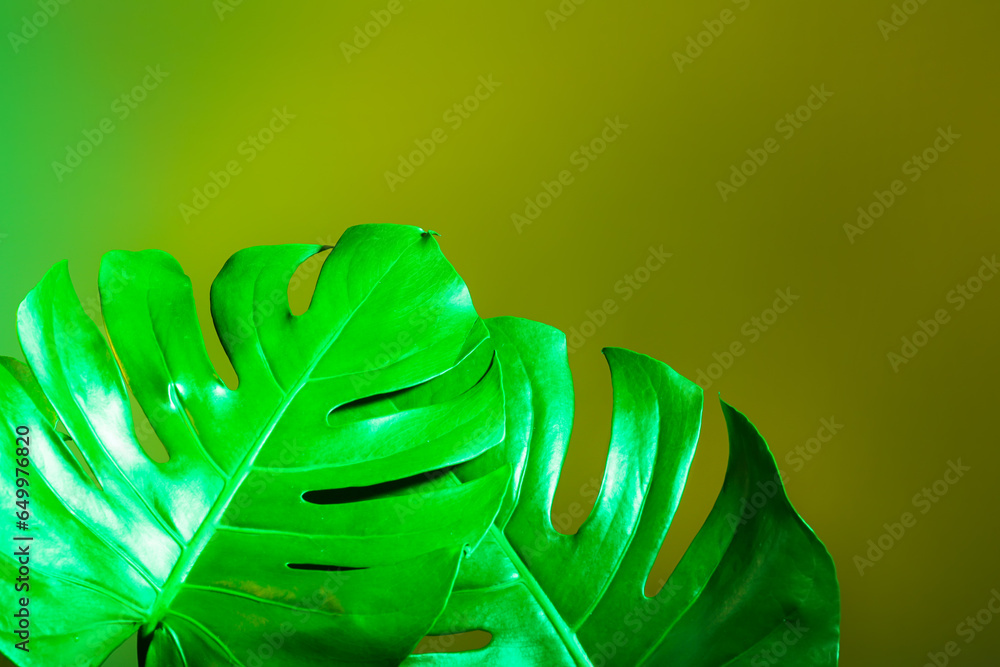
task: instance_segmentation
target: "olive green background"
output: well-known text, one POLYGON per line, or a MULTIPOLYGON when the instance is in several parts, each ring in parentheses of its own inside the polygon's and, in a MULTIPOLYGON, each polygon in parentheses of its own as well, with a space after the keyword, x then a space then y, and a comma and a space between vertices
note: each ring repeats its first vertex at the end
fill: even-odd
MULTIPOLYGON (((748 415, 771 445, 797 509, 826 543, 837 563, 842 590, 842 665, 920 665, 951 640, 962 650, 950 665, 987 665, 1000 659, 1000 621, 984 626, 969 643, 956 626, 982 609, 1000 583, 997 499, 998 312, 1000 280, 988 281, 960 310, 947 296, 1000 250, 997 216, 999 6, 990 0, 908 0, 908 21, 889 33, 890 1, 823 3, 699 0, 683 3, 588 0, 554 23, 558 0, 475 3, 400 0, 400 11, 355 53, 343 49, 388 2, 335 3, 53 1, 41 28, 24 27, 46 2, 8 0, 1 11, 0 186, 0 354, 20 356, 14 326, 17 304, 50 266, 65 257, 88 312, 98 319, 96 275, 103 251, 162 247, 178 258, 194 281, 210 351, 227 381, 234 381, 207 315, 209 282, 232 252, 254 244, 334 242, 349 225, 372 222, 413 224, 439 231, 442 249, 467 282, 482 316, 520 315, 570 331, 612 299, 613 311, 572 356, 579 413, 556 511, 569 514, 588 480, 601 477, 609 432, 611 389, 601 346, 621 346, 650 354, 693 379, 739 340, 744 350, 707 390, 704 432, 682 507, 651 578, 663 580, 701 524, 720 488, 728 449, 716 392, 748 415), (887 356, 942 307, 950 318, 912 359, 894 369, 887 356), (854 561, 908 510, 917 523, 862 575, 854 561), (446 139, 402 182, 388 185, 385 174, 440 127, 446 139), (724 200, 717 185, 771 137, 779 148, 724 200), (923 514, 912 499, 958 461, 971 469, 923 514), (115 128, 68 174, 52 166, 107 118, 115 128), (907 188, 861 235, 844 231, 897 178, 907 188), (914 183, 903 164, 933 145, 940 127, 960 135, 914 183), (180 210, 233 159, 241 169, 196 216, 180 210), (512 221, 564 169, 574 178, 528 225, 512 221), (267 126, 276 108, 294 116, 250 162, 240 144, 267 126), (624 283, 660 247, 672 256, 627 298, 624 283), (573 154, 599 136, 608 118, 628 126, 592 160, 573 154), (809 101, 812 86, 831 93, 793 132, 776 123, 809 101), (830 419, 843 427, 807 461, 790 458, 830 419), (122 100, 157 65, 164 74, 158 83, 121 119, 122 100), (800 297, 764 331, 755 325, 781 289, 800 297), (496 84, 464 119, 445 112, 476 93, 480 76, 496 84)), ((133 641, 106 664, 134 665, 133 641)), ((307 289, 291 296, 304 307, 307 289)))

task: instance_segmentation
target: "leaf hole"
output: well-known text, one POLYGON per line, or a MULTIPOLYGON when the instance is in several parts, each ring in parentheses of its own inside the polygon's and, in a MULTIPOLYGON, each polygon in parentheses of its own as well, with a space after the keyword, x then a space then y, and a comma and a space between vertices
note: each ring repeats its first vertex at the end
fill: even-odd
POLYGON ((682 495, 668 532, 658 551, 644 586, 645 595, 650 598, 658 596, 662 599, 671 597, 675 591, 663 589, 706 521, 718 499, 720 487, 725 477, 729 453, 728 447, 717 447, 704 444, 714 442, 726 442, 727 434, 722 420, 704 419, 699 434, 697 452, 693 459, 682 495))
POLYGON ((569 413, 572 423, 568 433, 562 437, 568 438, 565 461, 571 463, 562 467, 551 508, 550 520, 554 529, 564 535, 574 535, 592 513, 602 488, 610 447, 613 411, 607 408, 613 404, 613 385, 608 381, 609 367, 604 355, 594 354, 574 354, 570 361, 572 383, 577 387, 587 387, 587 391, 576 391, 573 406, 569 413))
POLYGON ((431 484, 451 471, 452 465, 448 467, 434 470, 404 478, 372 485, 308 491, 302 495, 304 501, 320 505, 340 504, 360 502, 386 497, 404 495, 414 492, 416 488, 426 484, 431 484))
POLYGON ((468 632, 440 635, 427 635, 419 642, 413 653, 417 654, 440 653, 459 653, 484 649, 491 643, 493 636, 490 632, 479 630, 473 630, 468 632))
POLYGON ((347 571, 362 570, 369 569, 365 567, 354 567, 333 565, 315 564, 310 564, 288 563, 287 568, 297 570, 316 571, 339 572, 347 571))
POLYGON ((126 382, 127 389, 130 402, 133 421, 133 430, 140 445, 148 457, 156 463, 164 463, 170 460, 169 453, 157 434, 152 422, 134 396, 130 385, 126 382))
POLYGON ((307 311, 314 295, 321 268, 332 250, 332 246, 323 246, 321 250, 302 262, 290 276, 288 288, 288 296, 289 308, 294 316, 299 316, 307 311))

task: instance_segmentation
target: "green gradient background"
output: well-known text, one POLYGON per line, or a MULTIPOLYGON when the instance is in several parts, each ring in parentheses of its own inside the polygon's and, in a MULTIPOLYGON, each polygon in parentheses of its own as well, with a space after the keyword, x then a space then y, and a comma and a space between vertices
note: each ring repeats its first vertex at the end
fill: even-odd
MULTIPOLYGON (((440 231, 443 250, 468 283, 481 315, 523 315, 570 331, 610 297, 621 307, 570 360, 577 383, 577 425, 558 502, 560 511, 580 500, 577 488, 602 471, 610 425, 611 388, 600 347, 613 344, 650 354, 692 378, 741 335, 741 325, 771 304, 775 289, 788 287, 802 298, 707 391, 704 433, 684 501, 652 578, 665 577, 700 525, 720 488, 728 450, 716 390, 755 421, 789 477, 789 495, 837 561, 843 593, 842 665, 918 665, 952 639, 963 647, 954 665, 986 665, 1000 661, 1000 621, 966 644, 954 632, 959 621, 980 609, 1000 582, 996 511, 999 281, 993 281, 958 313, 944 295, 1000 249, 997 214, 999 4, 989 0, 929 1, 886 41, 875 24, 892 13, 892 2, 751 2, 744 12, 728 0, 659 3, 588 1, 554 31, 544 15, 558 0, 499 3, 438 3, 402 0, 405 9, 349 64, 339 49, 384 1, 344 4, 243 2, 221 20, 211 2, 121 3, 72 1, 17 51, 1 44, 0 305, 0 353, 20 356, 14 328, 16 305, 52 264, 66 258, 82 299, 94 299, 99 258, 108 249, 162 248, 177 256, 194 282, 211 353, 228 381, 233 379, 209 324, 209 282, 231 253, 247 245, 334 240, 350 225, 369 222, 411 223, 440 231), (883 559, 860 576, 851 559, 904 511, 913 511, 911 498, 958 458, 973 469, 883 559), (849 243, 842 226, 901 174, 901 165, 950 124, 962 138, 862 236, 849 243), (275 106, 297 117, 201 214, 186 224, 177 207, 231 159, 246 136, 265 126, 275 106), (570 155, 617 115, 630 127, 531 225, 517 231, 510 216, 569 164, 570 155), (940 306, 953 318, 911 362, 894 373, 885 356, 940 306), (714 185, 770 135, 782 148, 725 203, 714 185), (50 165, 104 117, 114 117, 116 129, 60 183, 50 165), (439 126, 449 138, 393 193, 383 173, 439 126), (727 7, 737 18, 694 62, 679 72, 671 55, 727 7), (773 125, 823 83, 834 95, 791 139, 781 138, 773 125), (125 120, 113 116, 110 104, 158 64, 170 75, 125 120), (627 302, 613 287, 661 243, 673 257, 627 302), (479 75, 491 75, 502 85, 455 131, 441 119, 444 111, 474 92, 479 75), (831 415, 845 428, 798 472, 784 461, 831 415)), ((39 10, 33 1, 8 0, 0 11, 2 31, 20 30, 22 17, 39 10)), ((134 665, 133 641, 106 664, 134 665)))

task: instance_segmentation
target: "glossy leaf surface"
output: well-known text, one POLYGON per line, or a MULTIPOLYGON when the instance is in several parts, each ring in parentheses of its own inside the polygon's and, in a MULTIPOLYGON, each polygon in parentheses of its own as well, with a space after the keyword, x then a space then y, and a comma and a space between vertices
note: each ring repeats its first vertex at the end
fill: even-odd
MULTIPOLYGON (((82 309, 63 262, 52 269, 20 306, 17 329, 28 366, 5 357, 0 368, 0 411, 4 441, 0 497, 14 498, 13 449, 18 425, 30 428, 30 520, 31 552, 31 651, 14 650, 16 619, 5 613, 0 636, 4 651, 20 666, 97 665, 138 627, 142 662, 149 666, 242 665, 396 665, 405 657, 443 609, 462 555, 479 542, 498 512, 511 472, 504 462, 459 484, 442 484, 450 467, 476 457, 501 442, 504 426, 501 378, 487 329, 473 308, 465 285, 441 254, 434 238, 416 227, 371 225, 349 228, 325 261, 308 311, 291 314, 286 293, 295 267, 324 248, 313 245, 262 246, 240 251, 229 260, 211 287, 211 307, 216 329, 240 382, 229 389, 209 363, 189 280, 173 258, 161 251, 109 252, 102 261, 99 285, 110 344, 82 309), (159 463, 146 456, 135 435, 128 391, 132 391, 170 456, 159 463), (68 446, 70 439, 82 453, 85 469, 68 446)), ((0 572, 7 583, 17 577, 18 559, 5 547, 0 572)))
POLYGON ((552 526, 551 508, 572 428, 574 398, 564 334, 544 325, 520 319, 502 318, 488 321, 503 369, 507 425, 504 443, 455 471, 463 479, 506 461, 516 471, 498 518, 478 551, 462 565, 451 599, 432 636, 484 630, 493 635, 488 647, 471 652, 418 654, 407 659, 406 667, 585 666, 756 667, 767 664, 836 666, 839 634, 839 593, 833 562, 823 545, 790 505, 767 444, 744 416, 723 402, 730 440, 730 460, 723 487, 714 508, 666 584, 652 599, 644 595, 646 580, 679 503, 698 439, 703 401, 701 388, 654 359, 618 348, 605 349, 615 390, 612 435, 604 480, 593 511, 575 535, 563 535, 552 526))

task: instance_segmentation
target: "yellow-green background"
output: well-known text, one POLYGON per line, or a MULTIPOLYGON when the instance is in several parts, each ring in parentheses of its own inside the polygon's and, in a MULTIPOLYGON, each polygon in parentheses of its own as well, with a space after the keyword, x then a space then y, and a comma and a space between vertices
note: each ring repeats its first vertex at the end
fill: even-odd
MULTIPOLYGON (((163 248, 176 256, 193 279, 214 360, 225 366, 207 314, 208 284, 231 252, 254 244, 335 241, 348 225, 371 222, 415 224, 442 232, 441 247, 468 283, 481 315, 517 314, 570 330, 609 297, 621 307, 572 359, 579 409, 558 509, 579 500, 579 485, 601 474, 610 426, 610 383, 600 347, 612 344, 651 354, 691 378, 741 335, 740 326, 772 303, 774 289, 789 287, 802 298, 707 391, 704 432, 681 511, 653 576, 665 577, 704 518, 720 488, 728 447, 715 391, 754 420, 789 476, 788 494, 837 561, 842 591, 842 665, 920 665, 949 640, 961 642, 955 665, 993 665, 1000 657, 1000 621, 965 645, 954 629, 998 588, 997 318, 1000 280, 988 284, 912 361, 894 373, 885 356, 945 301, 946 292, 975 273, 981 257, 1000 252, 997 211, 999 5, 991 0, 929 0, 886 41, 876 25, 894 11, 890 1, 823 3, 751 0, 744 12, 729 0, 667 2, 588 0, 554 30, 545 15, 558 0, 481 3, 402 0, 404 10, 348 64, 339 45, 387 3, 273 3, 245 0, 221 18, 211 1, 126 3, 71 0, 17 51, 0 41, 0 267, 0 353, 20 356, 13 325, 17 304, 53 263, 66 258, 82 299, 94 299, 99 259, 110 248, 163 248), (959 458, 972 470, 877 564, 860 576, 851 559, 911 506, 911 498, 959 458), (901 174, 901 165, 950 125, 962 138, 862 236, 849 243, 842 226, 901 174), (569 164, 570 154, 618 115, 630 127, 533 224, 518 231, 509 217, 569 164), (199 216, 186 225, 177 207, 237 154, 239 142, 266 125, 275 106, 297 117, 199 216), (725 203, 715 183, 772 135, 782 148, 725 203), (117 128, 60 183, 50 164, 106 116, 117 128), (439 126, 449 138, 393 193, 383 173, 439 126), (674 255, 631 300, 623 301, 613 286, 659 244, 674 255), (681 73, 671 55, 728 7, 737 18, 681 73), (117 120, 109 107, 157 64, 170 74, 127 119, 117 120), (789 140, 773 125, 823 83, 834 96, 789 140), (502 84, 457 131, 442 121, 444 111, 473 92, 482 74, 502 84), (845 427, 799 472, 784 462, 831 415, 845 427)), ((2 33, 14 32, 39 6, 26 0, 6 0, 0 13, 2 33)), ((135 664, 120 651, 107 664, 135 664)))

